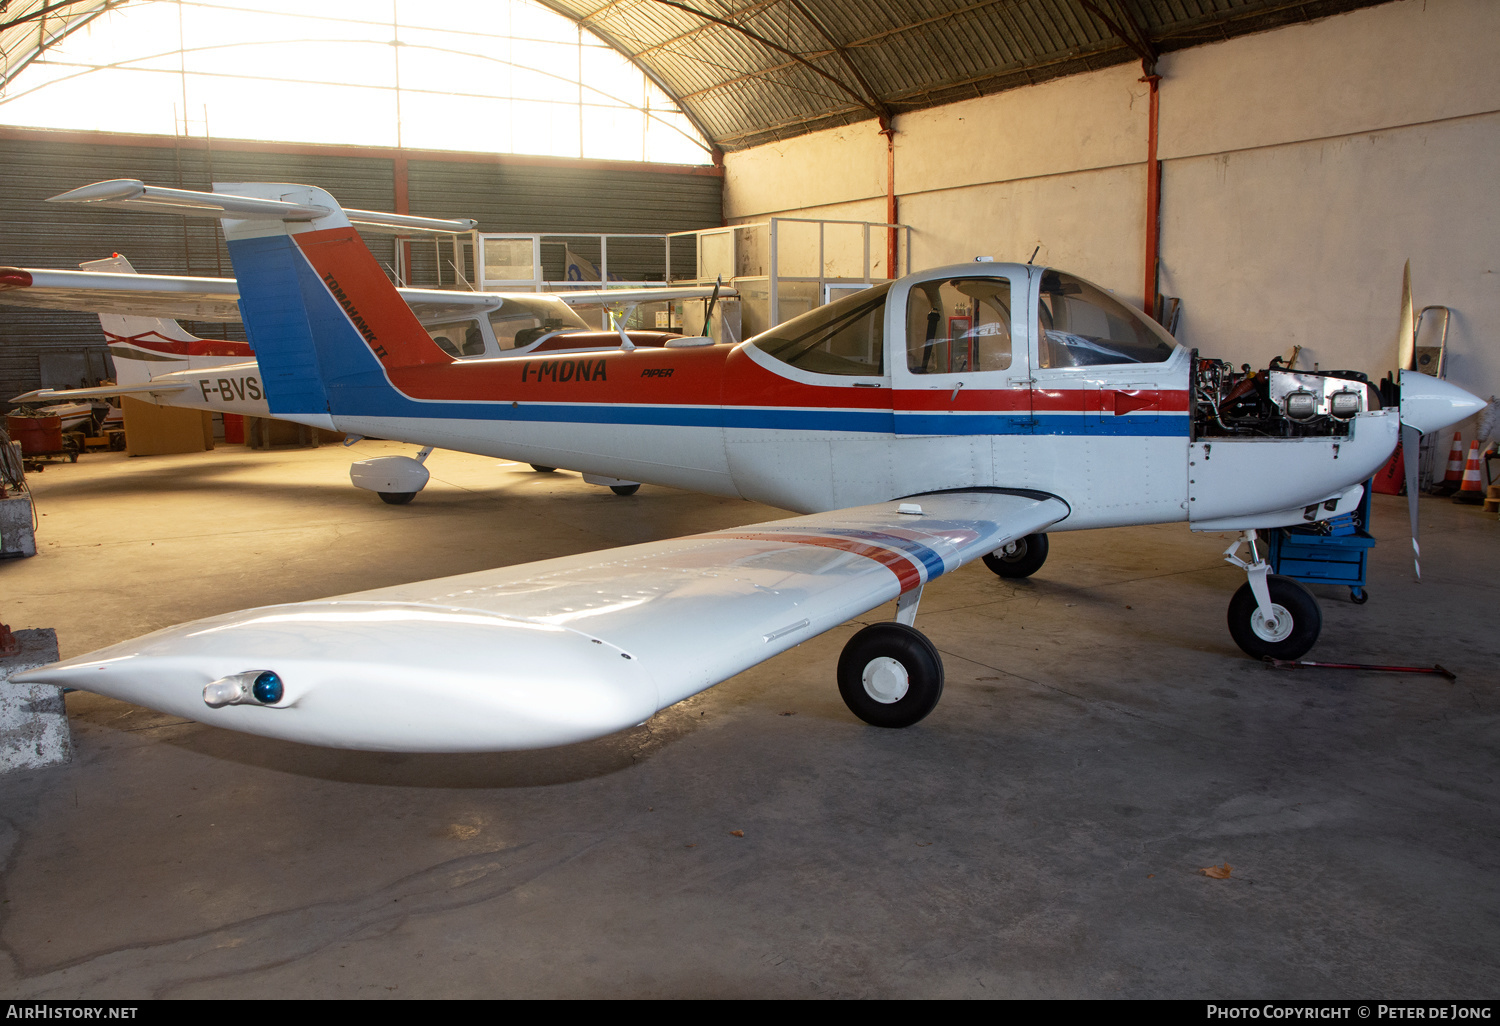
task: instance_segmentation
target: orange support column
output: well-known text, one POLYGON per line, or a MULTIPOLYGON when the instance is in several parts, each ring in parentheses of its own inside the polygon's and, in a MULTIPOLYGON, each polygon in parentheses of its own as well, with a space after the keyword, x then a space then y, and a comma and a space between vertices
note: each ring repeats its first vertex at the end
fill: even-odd
POLYGON ((1147 177, 1143 309, 1147 316, 1154 317, 1157 292, 1157 272, 1159 256, 1160 200, 1161 174, 1158 156, 1159 90, 1160 75, 1148 73, 1140 80, 1148 84, 1149 91, 1147 177))

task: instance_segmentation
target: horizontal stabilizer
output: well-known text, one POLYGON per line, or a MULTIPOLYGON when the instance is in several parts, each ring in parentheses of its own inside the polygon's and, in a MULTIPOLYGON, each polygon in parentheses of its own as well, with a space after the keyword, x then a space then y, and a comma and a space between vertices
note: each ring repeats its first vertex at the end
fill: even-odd
POLYGON ((57 401, 72 401, 108 398, 126 395, 141 395, 150 394, 165 395, 182 391, 188 387, 185 383, 150 383, 134 385, 115 385, 74 389, 60 389, 42 388, 13 397, 10 403, 41 403, 57 401))
MULTIPOLYGON (((220 218, 224 216, 296 222, 308 222, 332 215, 334 208, 316 204, 302 204, 277 199, 239 195, 227 192, 205 192, 145 185, 141 180, 121 179, 96 183, 49 198, 47 202, 77 204, 126 209, 134 211, 220 218)), ((456 234, 472 231, 478 223, 470 219, 449 220, 383 212, 345 209, 344 213, 353 224, 384 231, 456 234)))

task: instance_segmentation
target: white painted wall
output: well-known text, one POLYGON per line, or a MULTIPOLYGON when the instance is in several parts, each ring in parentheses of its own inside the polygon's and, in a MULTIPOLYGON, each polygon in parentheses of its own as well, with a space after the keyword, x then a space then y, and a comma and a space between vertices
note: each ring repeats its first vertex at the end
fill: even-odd
MULTIPOLYGON (((1411 258, 1416 303, 1452 306, 1449 378, 1483 395, 1500 392, 1500 6, 1495 0, 1398 0, 1389 4, 1171 54, 1161 60, 1162 291, 1184 297, 1183 340, 1209 354, 1258 365, 1300 343, 1319 365, 1383 371, 1395 340, 1402 263, 1411 258)), ((1068 78, 900 117, 896 123, 896 178, 900 220, 913 226, 913 267, 959 262, 980 254, 1024 261, 1040 243, 1037 260, 1071 269, 1139 303, 1143 285, 1147 93, 1136 64, 1068 78)), ((885 219, 885 142, 871 121, 726 156, 725 207, 731 221, 748 221, 781 214, 879 221, 885 219)))

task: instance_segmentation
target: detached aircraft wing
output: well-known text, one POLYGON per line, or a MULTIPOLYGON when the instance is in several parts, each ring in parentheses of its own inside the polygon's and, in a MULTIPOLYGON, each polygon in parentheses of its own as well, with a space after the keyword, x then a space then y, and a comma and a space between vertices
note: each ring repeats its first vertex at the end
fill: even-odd
POLYGON ((304 743, 359 749, 436 752, 513 750, 559 745, 598 737, 643 722, 658 711, 900 596, 905 607, 927 582, 1009 542, 1044 529, 1068 515, 1067 504, 1046 494, 979 490, 928 495, 313 601, 245 610, 188 623, 15 677, 15 681, 81 687, 207 723, 304 743))

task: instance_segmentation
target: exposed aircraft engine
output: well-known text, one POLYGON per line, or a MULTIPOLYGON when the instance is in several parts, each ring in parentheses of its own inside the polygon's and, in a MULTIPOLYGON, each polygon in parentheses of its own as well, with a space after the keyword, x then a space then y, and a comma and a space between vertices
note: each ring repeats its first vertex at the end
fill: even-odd
POLYGON ((1229 362, 1208 358, 1195 358, 1193 410, 1194 438, 1237 436, 1282 437, 1346 436, 1351 421, 1358 413, 1383 408, 1379 391, 1369 383, 1368 376, 1358 371, 1292 371, 1281 368, 1277 359, 1266 370, 1252 371, 1247 364, 1237 371, 1229 362))

